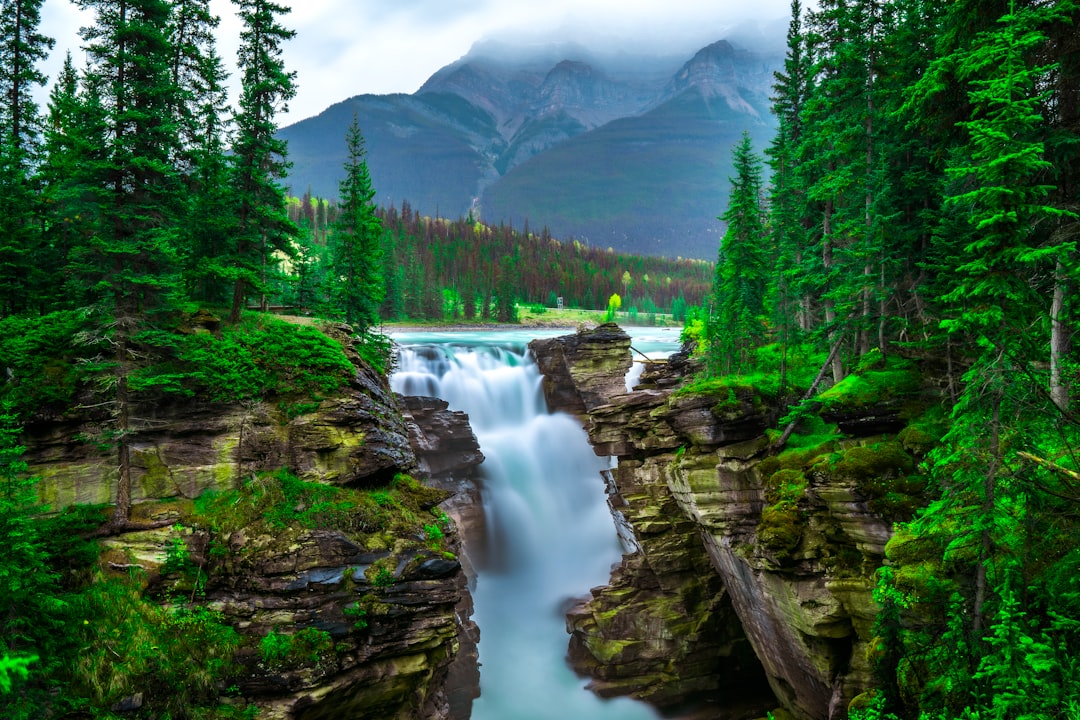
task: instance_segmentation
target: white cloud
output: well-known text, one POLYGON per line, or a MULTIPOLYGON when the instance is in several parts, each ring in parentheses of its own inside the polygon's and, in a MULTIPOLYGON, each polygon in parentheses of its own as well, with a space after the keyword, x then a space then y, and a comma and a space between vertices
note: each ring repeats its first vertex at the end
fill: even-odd
MULTIPOLYGON (((283 19, 283 25, 297 31, 297 37, 286 46, 283 56, 288 69, 297 71, 298 93, 288 113, 279 118, 284 125, 315 115, 330 105, 357 94, 413 93, 433 72, 466 54, 474 42, 485 37, 532 35, 560 32, 574 35, 574 39, 618 38, 635 48, 691 50, 721 38, 726 29, 746 19, 769 20, 787 15, 790 0, 760 0, 750 3, 727 0, 529 0, 374 0, 366 3, 353 0, 294 0, 292 13, 283 19)), ((44 0, 42 32, 57 39, 57 47, 45 70, 53 79, 61 67, 65 51, 70 48, 77 66, 84 62, 77 29, 93 18, 66 0, 44 0)), ((222 17, 218 50, 230 67, 235 62, 239 25, 230 0, 211 0, 211 9, 222 17)))

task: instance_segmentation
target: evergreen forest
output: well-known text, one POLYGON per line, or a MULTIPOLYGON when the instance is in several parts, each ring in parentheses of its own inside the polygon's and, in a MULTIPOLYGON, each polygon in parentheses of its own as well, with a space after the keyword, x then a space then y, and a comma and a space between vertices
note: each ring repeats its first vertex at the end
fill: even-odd
MULTIPOLYGON (((775 78, 773 108, 780 128, 762 153, 745 137, 732 151, 734 174, 708 311, 686 328, 702 344, 708 382, 766 382, 789 405, 774 447, 782 448, 793 432, 827 434, 816 412, 841 397, 870 406, 902 397, 913 378, 933 381, 940 403, 903 409, 911 423, 898 439, 923 459, 912 473, 868 492, 877 506, 902 519, 886 549, 886 565, 876 570, 878 611, 873 652, 877 691, 860 699, 852 714, 865 718, 1080 718, 1080 465, 1076 408, 1077 242, 1080 235, 1080 6, 1070 0, 967 2, 823 0, 810 9, 793 0, 785 65, 775 78), (796 388, 798 357, 809 372, 796 388), (904 505, 905 492, 916 494, 917 503, 904 505)), ((768 511, 786 512, 783 499, 768 511)))
MULTIPOLYGON (((232 0, 243 26, 236 66, 242 92, 231 108, 208 0, 74 0, 95 18, 82 32, 86 64, 67 60, 43 108, 33 98, 48 80, 38 68, 55 44, 39 31, 42 0, 0 0, 0 542, 0 708, 6 717, 109 717, 105 698, 124 697, 107 655, 122 636, 149 649, 139 672, 183 693, 153 717, 252 717, 247 707, 214 707, 236 634, 208 610, 150 611, 114 585, 89 583, 93 535, 141 527, 132 513, 130 434, 142 420, 131 412, 139 398, 204 397, 240 405, 270 395, 290 398, 289 413, 344 384, 350 365, 338 346, 312 328, 290 326, 265 313, 274 307, 346 322, 356 331, 360 355, 385 371, 389 344, 376 330, 384 320, 515 321, 517 304, 621 308, 682 318, 704 364, 702 383, 759 382, 787 409, 775 441, 778 450, 796 433, 822 432, 819 388, 886 398, 915 373, 935 386, 937 402, 907 408, 921 460, 907 476, 919 500, 903 507, 882 568, 876 568, 875 689, 850 710, 859 718, 1076 718, 1080 716, 1080 424, 1073 398, 1080 371, 1075 343, 1080 225, 1080 8, 1076 0, 821 0, 812 9, 792 0, 785 66, 776 76, 773 105, 779 131, 767 148, 755 149, 747 135, 732 151, 735 172, 716 264, 627 256, 524 229, 418 216, 407 206, 377 209, 360 126, 349 127, 338 198, 292 197, 282 185, 289 159, 274 120, 296 93, 295 76, 282 63, 288 8, 268 0, 232 0), (118 467, 115 504, 43 516, 19 440, 24 423, 62 419, 75 406, 96 411, 100 432, 92 439, 118 467), (116 643, 95 647, 93 620, 119 614, 116 643), (194 680, 161 657, 192 651, 207 674, 194 680)), ((886 488, 881 507, 898 508, 886 488)))

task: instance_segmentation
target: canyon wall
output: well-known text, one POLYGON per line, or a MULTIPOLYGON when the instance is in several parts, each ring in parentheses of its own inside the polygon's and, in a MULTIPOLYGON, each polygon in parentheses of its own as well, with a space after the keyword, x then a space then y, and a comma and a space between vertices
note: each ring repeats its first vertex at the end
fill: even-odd
MULTIPOLYGON (((240 633, 239 674, 224 703, 257 705, 266 720, 362 717, 465 720, 478 689, 475 643, 477 634, 458 535, 452 522, 442 525, 436 536, 405 533, 390 521, 378 527, 362 513, 327 524, 268 523, 259 514, 244 521, 244 505, 275 488, 264 474, 286 468, 303 481, 372 490, 390 513, 398 512, 441 524, 429 510, 445 500, 452 514, 475 503, 474 470, 482 457, 465 415, 449 412, 441 401, 397 398, 382 377, 363 362, 339 333, 356 370, 347 387, 313 406, 296 407, 276 400, 226 406, 189 400, 139 404, 132 413, 137 428, 131 436, 133 470, 133 530, 105 537, 99 565, 104 578, 137 579, 145 594, 168 606, 179 602, 212 610, 240 633), (319 631, 320 643, 307 655, 270 662, 259 646, 270 634, 293 637, 305 630, 319 631), (235 508, 221 516, 225 530, 189 518, 208 493, 238 492, 235 508), (402 475, 424 478, 426 486, 402 475)), ((111 503, 115 497, 116 457, 93 418, 72 414, 62 419, 27 427, 23 440, 31 473, 40 476, 39 493, 53 512, 73 504, 111 503)), ((299 516, 309 509, 300 504, 284 511, 299 516)), ((138 694, 127 703, 138 706, 138 694)))
POLYGON ((596 453, 619 459, 611 478, 612 509, 634 548, 615 571, 610 585, 594 590, 592 599, 569 612, 572 663, 602 692, 634 695, 666 706, 699 696, 726 707, 754 697, 761 679, 781 706, 800 719, 821 720, 846 717, 849 703, 872 685, 873 571, 880 565, 895 515, 922 490, 910 475, 916 456, 895 437, 905 425, 895 403, 833 409, 843 431, 775 453, 766 430, 776 426, 779 409, 751 387, 709 387, 699 390, 676 389, 693 363, 683 356, 648 369, 635 392, 620 391, 598 402, 589 390, 572 399, 581 377, 587 389, 615 382, 595 377, 594 367, 615 373, 629 364, 629 339, 608 325, 591 338, 588 332, 530 344, 552 383, 544 386, 551 404, 578 413, 584 405, 587 428, 596 453))

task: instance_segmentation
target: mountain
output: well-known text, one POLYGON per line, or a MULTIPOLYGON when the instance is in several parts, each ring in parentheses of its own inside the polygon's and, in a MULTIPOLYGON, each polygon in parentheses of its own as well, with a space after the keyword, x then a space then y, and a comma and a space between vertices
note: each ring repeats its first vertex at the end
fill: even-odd
POLYGON ((294 166, 287 181, 296 195, 308 188, 321 197, 335 197, 345 153, 344 134, 355 113, 367 144, 369 166, 380 205, 408 202, 420 213, 453 217, 472 211, 487 223, 549 228, 553 235, 629 252, 715 259, 721 228, 717 219, 727 199, 731 147, 747 129, 761 149, 773 133, 773 120, 768 111, 773 72, 783 61, 775 52, 753 52, 722 39, 687 57, 592 51, 574 43, 519 46, 490 41, 476 45, 466 56, 438 71, 413 95, 360 95, 332 106, 319 115, 281 130, 294 166))

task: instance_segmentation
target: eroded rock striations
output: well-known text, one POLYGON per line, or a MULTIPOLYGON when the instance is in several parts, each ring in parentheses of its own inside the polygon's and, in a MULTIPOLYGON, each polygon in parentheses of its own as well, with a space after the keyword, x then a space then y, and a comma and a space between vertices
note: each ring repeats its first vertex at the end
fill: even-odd
MULTIPOLYGON (((125 533, 104 540, 103 565, 126 574, 132 567, 143 570, 148 592, 174 603, 178 592, 193 599, 220 614, 243 638, 238 657, 242 670, 231 701, 257 704, 261 718, 315 720, 350 717, 466 719, 478 692, 474 626, 467 577, 457 556, 461 542, 451 525, 440 545, 422 537, 395 537, 387 532, 367 533, 358 518, 356 533, 288 525, 269 531, 265 524, 250 524, 224 534, 180 525, 125 533), (309 659, 269 664, 259 645, 270 632, 290 636, 308 628, 330 641, 309 659), (181 540, 188 574, 182 579, 166 565, 181 540)), ((292 418, 287 407, 262 402, 237 407, 195 402, 139 407, 140 429, 130 438, 133 449, 134 518, 179 519, 192 500, 207 490, 231 490, 261 470, 287 468, 304 480, 354 487, 382 487, 400 473, 436 477, 443 487, 464 486, 482 457, 464 414, 448 412, 439 401, 410 400, 406 414, 384 380, 346 347, 357 369, 347 389, 292 418)), ((54 510, 75 503, 109 503, 115 490, 115 463, 92 442, 93 423, 76 419, 28 428, 24 439, 32 472, 41 476, 41 494, 54 510)), ((450 493, 410 484, 408 498, 423 513, 450 493)))
POLYGON ((766 429, 775 426, 777 410, 748 388, 722 392, 723 396, 673 392, 668 381, 628 394, 622 388, 598 403, 595 387, 614 387, 614 379, 598 379, 589 368, 619 369, 629 362, 628 342, 609 327, 597 338, 584 333, 531 345, 550 382, 544 385, 551 403, 566 408, 580 378, 589 395, 578 400, 587 410, 587 429, 597 454, 617 456, 611 498, 614 512, 631 528, 637 551, 627 555, 607 587, 594 589, 592 599, 569 612, 572 663, 603 693, 636 695, 666 707, 697 695, 727 705, 752 694, 758 679, 765 679, 777 703, 799 718, 818 720, 846 717, 848 702, 872 684, 868 653, 876 607, 871 597, 872 571, 879 566, 892 523, 870 508, 866 484, 900 476, 910 459, 898 445, 879 436, 851 437, 861 426, 881 433, 876 424, 851 419, 830 463, 795 458, 782 467, 767 451, 766 429), (776 478, 798 478, 797 494, 777 501, 776 478), (575 348, 589 347, 588 364, 575 365, 575 348))

